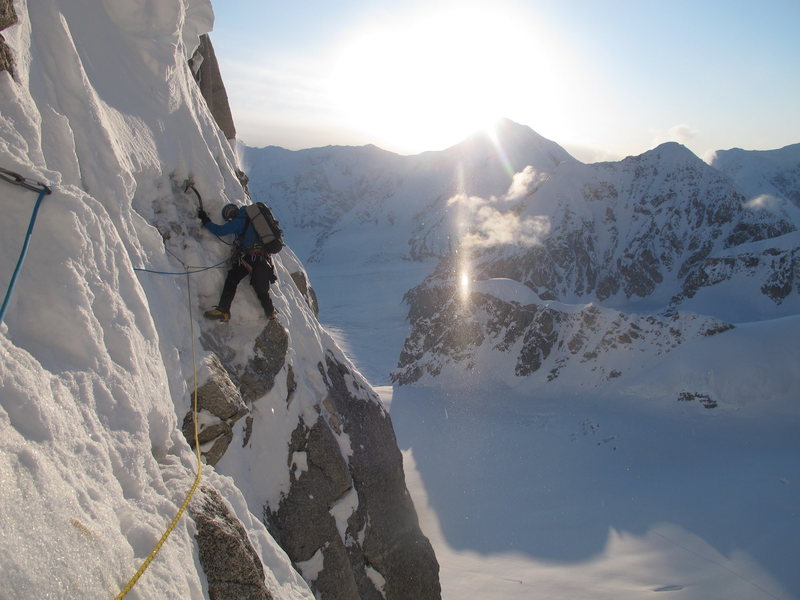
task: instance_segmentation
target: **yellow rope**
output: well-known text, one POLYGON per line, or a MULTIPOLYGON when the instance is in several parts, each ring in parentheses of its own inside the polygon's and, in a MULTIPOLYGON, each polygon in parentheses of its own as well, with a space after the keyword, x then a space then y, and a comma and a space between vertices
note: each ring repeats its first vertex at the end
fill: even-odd
POLYGON ((198 466, 194 482, 182 505, 153 549, 137 571, 114 599, 119 600, 125 597, 148 567, 159 551, 185 511, 200 482, 202 473, 202 464, 199 441, 198 426, 198 380, 195 353, 195 340, 192 311, 192 302, 189 275, 192 267, 188 267, 186 272, 191 338, 192 362, 194 381, 193 410, 195 452, 198 466))

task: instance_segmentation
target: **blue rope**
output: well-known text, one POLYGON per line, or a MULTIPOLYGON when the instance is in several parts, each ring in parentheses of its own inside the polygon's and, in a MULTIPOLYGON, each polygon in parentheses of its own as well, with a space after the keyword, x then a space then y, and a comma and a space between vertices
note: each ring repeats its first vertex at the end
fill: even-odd
POLYGON ((32 187, 24 186, 28 189, 39 192, 33 211, 22 249, 6 293, 0 312, 0 323, 3 322, 17 279, 28 250, 33 229, 43 197, 53 192, 50 187, 41 184, 41 189, 34 190, 32 187))
MULTIPOLYGON (((38 196, 35 204, 21 251, 0 310, 0 324, 4 320, 6 312, 24 261, 28 251, 34 225, 37 218, 40 206, 44 196, 52 193, 51 187, 39 182, 35 182, 12 171, 0 167, 0 179, 32 191, 38 192, 38 196)), ((134 271, 145 272, 164 275, 188 275, 216 268, 226 263, 227 259, 208 267, 187 267, 186 271, 174 272, 160 271, 134 267, 134 271)))
POLYGON ((163 275, 188 275, 208 270, 219 267, 227 262, 227 258, 219 263, 211 266, 203 267, 187 267, 186 271, 173 272, 161 271, 139 268, 133 268, 134 271, 144 272, 163 275))

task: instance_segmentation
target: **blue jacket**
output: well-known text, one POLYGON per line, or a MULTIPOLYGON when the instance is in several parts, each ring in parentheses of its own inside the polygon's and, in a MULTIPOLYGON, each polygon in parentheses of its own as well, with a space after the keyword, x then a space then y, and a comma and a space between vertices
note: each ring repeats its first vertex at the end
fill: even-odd
POLYGON ((218 236, 235 234, 237 239, 241 241, 242 248, 246 248, 261 241, 254 228, 249 226, 250 222, 247 216, 245 207, 241 206, 235 218, 221 225, 209 221, 204 225, 209 231, 218 236))

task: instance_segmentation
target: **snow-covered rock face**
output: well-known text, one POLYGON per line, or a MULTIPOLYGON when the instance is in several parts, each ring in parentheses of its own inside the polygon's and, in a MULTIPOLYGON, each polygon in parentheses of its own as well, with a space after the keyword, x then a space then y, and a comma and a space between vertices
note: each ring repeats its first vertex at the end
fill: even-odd
POLYGON ((459 194, 487 197, 503 195, 507 190, 514 172, 531 166, 541 178, 562 163, 570 164, 577 162, 562 148, 526 127, 505 120, 499 124, 494 135, 480 134, 444 151, 411 156, 400 156, 372 146, 319 148, 294 152, 273 147, 259 149, 243 147, 243 158, 249 174, 251 192, 282 210, 282 222, 290 236, 307 240, 296 252, 311 262, 324 263, 327 256, 341 252, 339 240, 362 238, 364 243, 356 245, 370 256, 353 255, 353 263, 363 260, 419 260, 447 255, 458 238, 459 224, 454 216, 458 211, 450 199, 459 194), (380 242, 369 237, 371 232, 379 232, 380 242))
POLYGON ((412 328, 393 379, 400 384, 449 375, 456 379, 470 374, 510 382, 523 378, 552 385, 612 389, 609 380, 647 369, 690 339, 732 330, 730 322, 747 322, 793 316, 800 312, 800 281, 797 277, 800 246, 791 203, 751 203, 733 181, 677 144, 671 143, 617 163, 563 164, 514 202, 493 202, 518 223, 541 222, 532 243, 504 242, 479 227, 464 232, 463 243, 444 259, 426 281, 407 294, 412 328), (528 290, 528 299, 507 301, 508 288, 528 290))
POLYGON ((519 202, 519 217, 546 219, 549 232, 527 248, 496 244, 486 244, 472 252, 470 269, 474 278, 507 277, 526 284, 543 298, 574 302, 597 300, 623 304, 633 299, 648 298, 653 303, 665 304, 691 273, 700 268, 706 259, 732 247, 785 234, 796 229, 784 212, 745 206, 746 199, 728 180, 678 144, 666 144, 650 152, 615 163, 592 165, 571 165, 560 169, 539 188, 519 202))
POLYGON ((318 415, 306 415, 292 433, 290 447, 291 487, 276 506, 265 506, 265 516, 272 532, 323 598, 434 598, 440 595, 436 560, 428 541, 420 537, 415 513, 405 490, 401 455, 397 447, 390 419, 362 378, 330 352, 318 366, 329 393, 317 408, 318 415), (380 572, 383 589, 376 589, 372 571, 380 572), (340 454, 337 449, 346 443, 348 452, 340 454))
POLYGON ((538 383, 563 382, 568 386, 593 388, 654 362, 661 356, 696 336, 711 336, 732 329, 732 325, 710 317, 676 314, 669 317, 630 315, 591 304, 573 305, 535 300, 530 303, 503 300, 504 288, 520 286, 516 281, 498 279, 475 283, 475 290, 467 294, 453 294, 451 289, 422 286, 410 293, 411 317, 415 325, 406 342, 393 378, 400 385, 445 375, 463 382, 473 374, 480 378, 487 374, 499 381, 511 381, 516 378, 534 376, 538 383), (581 377, 581 371, 592 372, 591 378, 581 377))
POLYGON ((352 366, 313 317, 313 309, 306 301, 305 290, 294 287, 296 281, 307 281, 304 273, 289 279, 296 307, 280 313, 289 326, 285 328, 278 320, 270 321, 253 341, 244 337, 253 333, 226 324, 209 328, 202 337, 203 345, 215 352, 240 391, 250 411, 242 426, 233 426, 231 443, 217 464, 220 471, 234 477, 253 507, 260 506, 270 531, 321 598, 369 598, 378 594, 367 568, 380 572, 387 598, 439 598, 438 566, 429 543, 420 531, 414 510, 405 490, 401 458, 389 417, 369 384, 352 366))
MULTIPOLYGON (((794 144, 781 149, 766 151, 748 151, 736 149, 715 152, 711 165, 732 178, 747 197, 748 201, 757 204, 779 204, 787 200, 800 208, 800 144, 794 144)), ((794 215, 800 215, 799 210, 794 215)))
POLYGON ((245 156, 252 168, 251 187, 272 198, 282 210, 295 237, 305 240, 296 250, 316 263, 367 272, 374 263, 440 260, 426 281, 408 294, 412 328, 394 376, 397 382, 461 380, 466 373, 503 373, 499 380, 516 385, 525 380, 569 388, 569 381, 608 390, 627 384, 668 355, 684 356, 684 347, 701 344, 700 323, 717 332, 735 324, 796 316, 800 310, 800 281, 798 277, 798 210, 791 200, 798 169, 796 146, 768 153, 720 152, 712 167, 679 144, 670 143, 618 162, 584 165, 528 128, 505 121, 494 138, 479 135, 448 150, 403 158, 374 148, 325 148, 294 152, 276 148, 246 149, 245 156), (626 322, 644 328, 646 340, 607 348, 595 358, 593 350, 571 350, 576 308, 591 304, 601 311, 600 328, 588 338, 627 340, 626 322), (583 374, 565 377, 567 363, 583 374), (554 368, 561 376, 547 377, 554 368))
MULTIPOLYGON (((152 0, 134 3, 86 0, 16 1, 18 23, 2 31, 15 60, 14 73, 0 72, 0 166, 54 187, 39 211, 29 251, 0 329, 0 501, 4 509, 0 563, 4 597, 106 597, 119 592, 151 550, 192 489, 197 464, 179 425, 189 414, 185 437, 193 438, 192 400, 198 389, 200 448, 207 461, 200 488, 183 517, 133 590, 140 597, 204 598, 242 592, 241 597, 288 599, 315 597, 294 567, 309 556, 288 556, 268 532, 264 521, 318 465, 289 445, 300 424, 320 424, 333 442, 320 460, 342 464, 348 487, 343 496, 308 503, 309 511, 327 521, 331 535, 311 552, 323 562, 307 576, 312 586, 333 578, 326 556, 345 557, 362 598, 376 596, 375 580, 399 598, 439 598, 437 563, 408 499, 391 424, 374 392, 316 320, 314 291, 302 266, 289 247, 274 259, 278 280, 270 290, 280 317, 268 323, 248 284, 240 285, 230 324, 220 325, 197 318, 218 299, 225 268, 191 269, 223 264, 230 250, 202 228, 197 220, 198 198, 184 184, 191 179, 216 221, 222 205, 246 201, 235 156, 203 98, 187 62, 214 21, 208 0, 152 0), (379 472, 392 483, 372 492, 363 470, 379 472)), ((5 207, 0 239, 0 273, 12 273, 37 195, 0 180, 5 207)), ((303 534, 304 514, 294 513, 301 527, 282 526, 276 530, 287 541, 303 534)), ((344 597, 329 589, 322 597, 344 597)))
POLYGON ((214 49, 209 36, 203 33, 200 37, 200 44, 189 62, 197 82, 209 108, 216 121, 226 138, 233 142, 236 137, 236 130, 226 91, 214 49))

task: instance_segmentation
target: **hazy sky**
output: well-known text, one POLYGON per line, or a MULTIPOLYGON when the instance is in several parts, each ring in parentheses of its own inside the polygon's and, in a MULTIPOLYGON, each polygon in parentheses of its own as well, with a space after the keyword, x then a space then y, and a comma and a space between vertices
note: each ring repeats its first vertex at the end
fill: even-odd
POLYGON ((639 154, 666 140, 680 141, 701 157, 718 148, 772 149, 800 142, 800 0, 494 0, 487 2, 428 0, 298 0, 289 3, 266 0, 213 0, 217 19, 212 35, 241 140, 252 146, 277 145, 292 149, 320 146, 373 144, 405 155, 454 145, 498 117, 507 117, 529 126, 585 161, 639 154))

